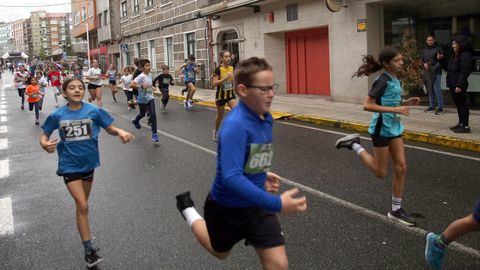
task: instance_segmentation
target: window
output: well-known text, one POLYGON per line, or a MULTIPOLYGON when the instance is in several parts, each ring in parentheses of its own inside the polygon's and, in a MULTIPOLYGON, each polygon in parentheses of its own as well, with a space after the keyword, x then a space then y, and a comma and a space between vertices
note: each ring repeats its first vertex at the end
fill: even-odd
POLYGON ((58 25, 57 20, 51 20, 50 23, 52 25, 57 25, 57 23, 58 25))
POLYGON ((172 0, 161 0, 161 5, 166 5, 172 3, 172 0))
POLYGON ((189 33, 187 34, 186 35, 186 42, 187 40, 186 47, 186 58, 191 55, 195 55, 195 33, 189 33))
POLYGON ((296 4, 286 5, 286 18, 287 22, 294 21, 298 20, 298 5, 296 4))
POLYGON ((58 32, 58 28, 56 27, 51 27, 51 31, 53 31, 58 32))
POLYGON ((165 44, 166 49, 165 62, 167 65, 167 66, 172 67, 174 66, 173 59, 173 38, 171 37, 167 37, 165 41, 166 45, 165 44))
POLYGON ((108 18, 108 10, 107 10, 105 11, 104 12, 104 25, 108 25, 109 21, 108 18))
POLYGON ((148 8, 152 6, 153 6, 153 0, 146 0, 146 8, 148 8))
POLYGON ((102 25, 102 14, 99 14, 98 17, 98 24, 100 28, 102 25))
POLYGON ((135 45, 135 49, 134 52, 135 58, 140 59, 141 54, 140 47, 140 43, 136 43, 135 45))
POLYGON ((84 7, 82 7, 82 21, 86 20, 86 8, 84 7))
POLYGON ((156 70, 156 60, 155 45, 155 41, 153 40, 149 40, 148 45, 148 58, 151 62, 151 69, 156 70))
POLYGON ((133 5, 133 13, 135 13, 139 12, 139 0, 134 0, 132 1, 133 5))
POLYGON ((121 4, 121 16, 122 18, 127 17, 127 2, 125 1, 124 0, 121 4))
POLYGON ((132 64, 131 63, 130 51, 125 51, 127 52, 123 52, 124 56, 124 66, 128 66, 132 64))
POLYGON ((91 17, 93 16, 93 0, 90 0, 89 3, 89 8, 88 12, 90 18, 91 17))

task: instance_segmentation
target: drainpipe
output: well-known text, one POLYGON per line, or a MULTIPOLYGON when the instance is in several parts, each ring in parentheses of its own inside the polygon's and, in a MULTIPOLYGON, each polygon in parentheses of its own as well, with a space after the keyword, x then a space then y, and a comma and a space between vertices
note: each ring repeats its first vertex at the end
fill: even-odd
POLYGON ((212 20, 211 16, 208 16, 207 25, 207 30, 206 28, 207 34, 207 48, 209 56, 209 81, 211 80, 211 76, 210 72, 216 68, 212 65, 214 65, 213 47, 213 34, 212 25, 212 20))

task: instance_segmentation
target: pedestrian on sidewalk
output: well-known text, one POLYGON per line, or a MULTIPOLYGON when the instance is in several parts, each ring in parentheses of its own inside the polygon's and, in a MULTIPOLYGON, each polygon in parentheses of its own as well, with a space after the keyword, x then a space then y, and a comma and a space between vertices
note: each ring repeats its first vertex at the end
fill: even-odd
POLYGON ((443 54, 438 54, 437 56, 442 66, 447 72, 447 77, 446 82, 456 106, 459 120, 458 124, 449 128, 456 133, 469 133, 471 132, 469 124, 469 109, 467 99, 467 92, 469 84, 468 79, 473 67, 472 48, 467 37, 462 35, 455 37, 452 43, 452 47, 453 53, 448 62, 445 60, 443 54))
POLYGON ((49 115, 42 127, 43 133, 40 138, 40 146, 49 153, 54 153, 57 147, 58 153, 58 167, 57 174, 63 178, 67 188, 75 202, 76 206, 77 225, 84 249, 87 267, 93 267, 103 260, 97 253, 98 249, 94 247, 91 237, 88 213, 89 209, 88 201, 94 178, 94 170, 100 166, 98 139, 99 133, 102 127, 108 134, 119 137, 122 143, 128 142, 134 138, 131 134, 112 125, 113 119, 104 109, 82 101, 85 94, 85 87, 84 82, 73 77, 66 79, 62 87, 62 93, 68 103, 49 115), (59 130, 60 141, 50 138, 55 129, 59 130))
POLYGON ((162 93, 162 99, 161 112, 166 112, 166 107, 168 103, 170 97, 169 92, 169 87, 170 85, 174 86, 174 81, 172 76, 169 72, 169 67, 166 65, 162 65, 161 70, 162 68, 162 73, 157 76, 153 81, 153 86, 162 93))
POLYGON ((130 69, 129 67, 125 67, 123 71, 123 75, 121 78, 122 86, 125 94, 127 98, 127 106, 129 111, 136 108, 135 105, 133 98, 133 90, 131 86, 132 81, 133 77, 130 73, 130 69))
POLYGON ((247 244, 254 247, 264 269, 281 270, 288 269, 288 260, 280 223, 275 213, 287 214, 306 211, 307 203, 305 196, 297 197, 298 189, 296 188, 285 191, 281 195, 273 194, 279 191, 280 177, 270 171, 273 156, 272 137, 273 120, 269 111, 276 86, 271 66, 263 59, 254 57, 239 63, 235 75, 235 88, 240 99, 239 105, 235 107, 225 120, 219 137, 216 176, 210 192, 205 202, 203 219, 195 208, 189 191, 176 196, 177 207, 198 241, 210 254, 219 259, 226 259, 234 246, 245 238, 247 244))
POLYGON ((142 74, 138 75, 132 82, 131 87, 135 89, 138 89, 139 93, 138 99, 137 99, 140 111, 136 118, 132 120, 134 127, 141 130, 140 120, 145 117, 147 110, 150 116, 151 122, 152 140, 155 142, 159 142, 159 138, 157 132, 157 122, 155 104, 153 86, 153 82, 152 77, 150 73, 151 65, 148 59, 139 60, 139 64, 143 71, 142 74))
POLYGON ((443 48, 437 44, 433 35, 429 35, 426 40, 427 47, 423 50, 422 55, 422 61, 424 69, 424 75, 423 73, 424 82, 427 92, 429 96, 429 107, 424 111, 427 112, 436 110, 435 114, 440 115, 444 114, 443 105, 444 107, 443 97, 443 93, 441 87, 442 68, 440 63, 436 56, 439 54, 443 54, 443 48))
POLYGON ((110 88, 114 102, 117 102, 116 96, 115 96, 118 91, 117 86, 117 72, 114 65, 112 64, 111 64, 105 75, 108 79, 110 88))
POLYGON ((50 71, 48 74, 48 79, 52 88, 53 92, 54 92, 54 96, 57 109, 59 106, 58 97, 62 91, 61 74, 58 69, 59 68, 54 65, 52 66, 51 67, 50 71))
POLYGON ((184 102, 184 108, 189 109, 193 107, 193 97, 195 93, 196 89, 196 76, 199 72, 198 66, 195 62, 196 59, 194 55, 190 55, 188 58, 188 63, 181 66, 180 71, 183 75, 184 77, 184 81, 188 89, 186 99, 184 102))
POLYGON ((221 66, 216 69, 212 77, 212 81, 213 85, 217 87, 216 96, 216 104, 217 114, 215 119, 213 133, 212 137, 213 141, 218 141, 218 132, 222 121, 224 116, 225 106, 227 103, 232 110, 237 104, 236 97, 234 92, 233 83, 233 68, 230 64, 231 59, 229 51, 220 51, 221 62, 221 66))
POLYGON ((30 75, 28 71, 27 72, 24 65, 23 64, 19 66, 19 71, 16 72, 14 76, 14 81, 16 85, 18 92, 18 94, 21 99, 21 107, 20 105, 21 110, 24 110, 25 95, 26 85, 26 81, 30 76, 30 75))
POLYGON ((88 90, 90 94, 89 101, 90 102, 97 100, 97 103, 98 107, 102 107, 102 90, 101 75, 102 73, 97 60, 93 60, 93 66, 88 70, 87 74, 86 79, 89 80, 88 86, 88 90))
POLYGON ((456 220, 453 222, 439 235, 432 232, 428 233, 426 239, 425 258, 428 264, 433 268, 438 270, 442 268, 445 253, 449 243, 471 232, 480 231, 480 200, 477 202, 472 214, 456 220))
POLYGON ((41 101, 43 98, 43 94, 42 94, 36 77, 31 77, 27 79, 27 84, 26 93, 28 97, 27 101, 29 105, 29 110, 32 111, 34 110, 35 114, 35 125, 39 125, 39 113, 41 105, 41 101))
POLYGON ((405 156, 405 148, 403 140, 401 136, 403 132, 404 128, 400 120, 400 115, 409 116, 409 110, 408 106, 418 105, 420 100, 417 96, 403 101, 401 95, 402 91, 401 84, 397 76, 403 65, 403 57, 397 48, 391 47, 386 47, 380 51, 378 61, 371 55, 364 56, 363 63, 354 74, 355 77, 367 76, 383 69, 384 71, 380 76, 376 78, 369 92, 364 105, 366 111, 374 112, 368 132, 371 136, 374 148, 374 156, 367 152, 360 144, 360 134, 351 134, 336 141, 336 149, 345 148, 354 150, 368 169, 374 173, 376 177, 383 178, 387 176, 389 158, 393 159, 394 174, 393 179, 392 192, 391 211, 387 214, 388 218, 407 226, 415 226, 416 223, 402 206, 402 199, 405 187, 407 167, 405 156))

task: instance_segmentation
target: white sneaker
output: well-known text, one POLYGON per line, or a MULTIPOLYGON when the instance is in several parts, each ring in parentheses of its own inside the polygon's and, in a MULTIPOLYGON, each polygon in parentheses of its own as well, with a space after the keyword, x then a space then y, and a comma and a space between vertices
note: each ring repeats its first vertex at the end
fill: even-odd
POLYGON ((187 107, 190 108, 194 107, 193 106, 193 104, 192 100, 189 100, 187 103, 187 107))
POLYGON ((214 142, 218 142, 218 131, 214 129, 213 131, 212 129, 212 139, 214 142))

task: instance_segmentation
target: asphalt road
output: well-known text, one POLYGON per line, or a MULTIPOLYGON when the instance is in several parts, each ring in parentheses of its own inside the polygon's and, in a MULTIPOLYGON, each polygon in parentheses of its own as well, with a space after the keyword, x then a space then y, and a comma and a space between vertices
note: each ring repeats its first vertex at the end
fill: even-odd
MULTIPOLYGON (((415 143, 407 148, 408 175, 404 205, 407 210, 418 215, 418 228, 411 229, 391 223, 385 217, 390 208, 391 174, 384 180, 378 180, 362 166, 357 156, 351 151, 337 151, 332 145, 346 131, 277 120, 274 126, 274 140, 275 152, 273 170, 302 188, 308 199, 308 209, 305 213, 280 217, 285 236, 291 269, 427 269, 423 257, 425 231, 440 231, 452 221, 469 213, 480 193, 478 181, 480 154, 415 143)), ((260 265, 254 250, 239 243, 226 261, 218 261, 200 248, 175 206, 175 195, 189 189, 200 212, 214 176, 216 144, 210 139, 215 112, 209 108, 197 107, 190 111, 184 110, 180 102, 172 100, 167 113, 161 114, 157 103, 160 143, 156 145, 151 142, 149 129, 135 130, 130 122, 137 112, 127 110, 123 93, 118 94, 119 103, 113 103, 108 90, 104 89, 104 106, 115 118, 115 125, 130 131, 137 137, 132 143, 124 145, 116 138, 102 132, 100 136, 100 145, 102 166, 97 169, 90 201, 90 221, 95 243, 105 260, 98 269, 259 269, 260 265)), ((34 112, 20 110, 18 96, 11 82, 11 75, 3 79, 0 94, 0 269, 85 269, 83 250, 76 227, 74 203, 60 177, 56 175, 57 155, 46 154, 37 143, 41 129, 34 125, 34 112)), ((450 248, 444 269, 480 269, 480 238, 478 234, 471 234, 459 240, 459 244, 450 248)), ((48 90, 41 121, 54 109, 53 93, 48 90)), ((364 140, 364 145, 371 150, 371 142, 364 140)), ((292 188, 288 183, 282 188, 292 188)))

